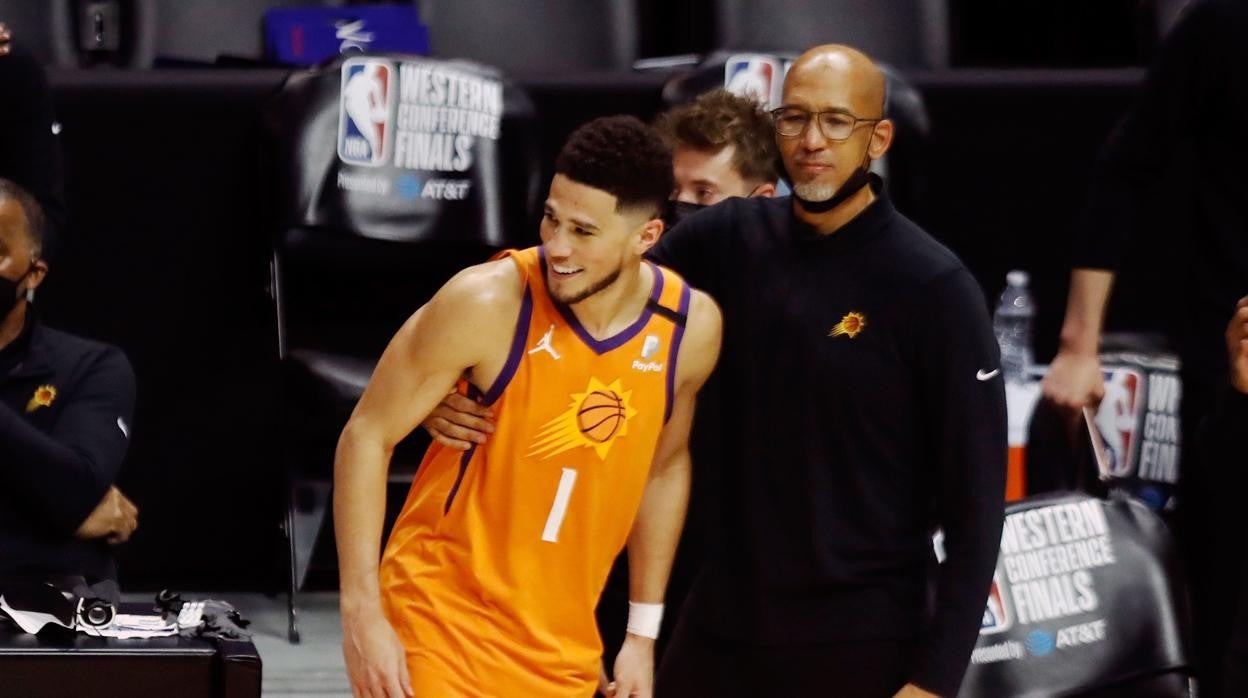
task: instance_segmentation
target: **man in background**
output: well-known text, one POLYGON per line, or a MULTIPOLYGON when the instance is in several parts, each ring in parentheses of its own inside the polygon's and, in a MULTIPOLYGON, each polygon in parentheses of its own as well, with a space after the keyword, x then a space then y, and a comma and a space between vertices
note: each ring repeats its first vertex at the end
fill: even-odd
POLYGON ((673 224, 693 212, 731 197, 775 196, 777 182, 776 151, 770 117, 755 100, 719 88, 700 95, 692 102, 674 107, 657 117, 655 125, 673 152, 673 170, 676 186, 673 196, 675 219, 667 222, 673 224))
POLYGON ((1202 691, 1224 696, 1242 696, 1248 686, 1248 583, 1248 529, 1241 514, 1243 493, 1248 485, 1248 474, 1243 467, 1243 435, 1248 427, 1248 295, 1239 300, 1224 333, 1230 379, 1220 389, 1211 412, 1202 425, 1199 444, 1202 467, 1207 471, 1221 473, 1223 485, 1211 494, 1211 547, 1221 552, 1206 583, 1209 593, 1215 594, 1223 612, 1210 614, 1203 632, 1210 655, 1204 659, 1210 681, 1218 684, 1202 691))
POLYGON ((1181 358, 1183 462, 1180 467, 1179 500, 1175 518, 1176 532, 1191 572, 1202 694, 1215 695, 1226 611, 1214 587, 1227 552, 1213 547, 1215 502, 1227 488, 1229 463, 1219 465, 1199 454, 1198 425, 1213 408, 1224 385, 1228 369, 1223 337, 1226 320, 1248 289, 1248 172, 1241 161, 1248 148, 1248 83, 1226 72, 1248 61, 1248 3, 1243 0, 1199 0, 1187 8, 1150 67, 1135 103, 1116 127, 1098 157, 1085 210, 1078 225, 1068 301, 1058 351, 1042 384, 1044 396, 1066 412, 1074 425, 1083 407, 1097 405, 1105 392, 1098 351, 1106 305, 1125 250, 1141 241, 1142 222, 1164 214, 1179 225, 1166 232, 1165 279, 1176 311, 1166 315, 1164 328, 1171 347, 1181 358))
POLYGON ((110 545, 126 541, 137 526, 137 509, 114 485, 128 447, 135 397, 135 377, 127 359, 117 348, 47 328, 40 322, 31 301, 49 269, 42 257, 43 214, 34 196, 12 182, 0 178, 0 552, 0 581, 80 577, 91 583, 116 577, 110 545))

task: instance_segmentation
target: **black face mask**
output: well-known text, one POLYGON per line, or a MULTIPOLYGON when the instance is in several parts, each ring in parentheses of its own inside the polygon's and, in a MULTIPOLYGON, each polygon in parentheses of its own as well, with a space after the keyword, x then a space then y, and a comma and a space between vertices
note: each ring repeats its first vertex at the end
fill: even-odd
POLYGON ((665 229, 669 230, 675 227, 680 222, 694 214, 708 207, 708 205, 685 202, 670 199, 661 217, 665 225, 665 229))
POLYGON ((25 273, 14 281, 0 276, 0 321, 8 317, 18 303, 18 286, 33 270, 33 262, 31 268, 25 273))
MULTIPOLYGON (((810 201, 800 198, 794 189, 793 199, 802 209, 810 213, 821 213, 831 210, 866 186, 870 180, 870 159, 868 153, 871 142, 868 138, 868 149, 864 151, 863 159, 859 166, 846 180, 830 198, 824 201, 810 201)), ((792 188, 792 180, 786 177, 787 182, 792 188)))
MULTIPOLYGON (((704 209, 708 208, 715 204, 701 204, 684 202, 672 199, 667 204, 661 216, 665 224, 665 229, 670 229, 683 220, 704 209)), ((753 198, 757 193, 767 182, 755 186, 741 198, 753 198)))
POLYGON ((811 213, 822 213, 833 209, 868 184, 870 180, 869 162, 854 171, 841 186, 832 197, 824 201, 810 201, 800 198, 794 191, 793 200, 804 210, 811 213))

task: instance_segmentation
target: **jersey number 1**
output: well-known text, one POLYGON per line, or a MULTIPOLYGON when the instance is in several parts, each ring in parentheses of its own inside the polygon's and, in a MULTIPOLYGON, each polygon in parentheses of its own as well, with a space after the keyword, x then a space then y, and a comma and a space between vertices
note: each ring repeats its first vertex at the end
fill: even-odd
POLYGON ((577 476, 577 470, 569 468, 563 468, 562 473, 551 509, 550 509, 542 536, 542 540, 553 543, 558 541, 559 532, 567 511, 568 505, 577 476))

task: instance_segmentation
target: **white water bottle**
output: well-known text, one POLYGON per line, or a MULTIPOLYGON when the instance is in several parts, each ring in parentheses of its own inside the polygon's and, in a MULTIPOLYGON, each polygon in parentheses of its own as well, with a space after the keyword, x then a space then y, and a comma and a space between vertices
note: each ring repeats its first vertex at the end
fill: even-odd
POLYGON ((1007 384, 1028 382, 1027 372, 1033 362, 1032 345, 1032 328, 1035 311, 1034 301, 1028 290, 1029 275, 1024 271, 1014 270, 1007 274, 1007 286, 1002 293, 993 318, 994 333, 1000 347, 1002 375, 1007 384))

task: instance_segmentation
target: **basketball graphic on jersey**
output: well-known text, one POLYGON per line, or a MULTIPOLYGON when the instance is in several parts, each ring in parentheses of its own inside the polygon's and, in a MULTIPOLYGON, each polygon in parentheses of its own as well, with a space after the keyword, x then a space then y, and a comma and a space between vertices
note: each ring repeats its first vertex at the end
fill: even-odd
POLYGON ((626 435, 628 421, 638 412, 630 405, 631 391, 625 390, 618 379, 608 385, 596 378, 591 377, 585 391, 573 394, 565 411, 542 425, 527 455, 548 458, 576 448, 591 448, 604 460, 614 441, 626 435))
POLYGON ((582 434, 594 442, 603 443, 613 437, 625 419, 624 403, 616 393, 609 391, 594 391, 583 400, 578 410, 578 425, 582 434))

